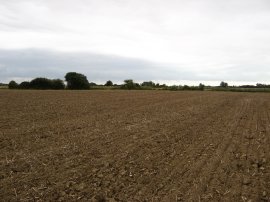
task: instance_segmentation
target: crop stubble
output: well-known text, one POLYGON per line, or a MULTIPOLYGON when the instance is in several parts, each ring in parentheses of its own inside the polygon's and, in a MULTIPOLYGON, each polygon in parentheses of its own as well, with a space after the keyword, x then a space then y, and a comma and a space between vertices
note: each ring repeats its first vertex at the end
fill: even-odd
POLYGON ((0 198, 4 201, 57 201, 90 201, 159 201, 270 201, 270 166, 269 161, 270 153, 270 117, 270 94, 256 93, 202 92, 135 91, 7 91, 0 91, 0 159, 0 198))

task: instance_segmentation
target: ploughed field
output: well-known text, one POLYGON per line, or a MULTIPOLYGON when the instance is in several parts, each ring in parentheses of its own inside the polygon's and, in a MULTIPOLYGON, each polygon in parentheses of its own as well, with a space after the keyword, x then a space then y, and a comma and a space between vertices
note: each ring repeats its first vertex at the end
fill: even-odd
POLYGON ((270 201, 270 94, 256 93, 143 91, 19 91, 1 90, 0 95, 0 201, 153 201, 270 201))

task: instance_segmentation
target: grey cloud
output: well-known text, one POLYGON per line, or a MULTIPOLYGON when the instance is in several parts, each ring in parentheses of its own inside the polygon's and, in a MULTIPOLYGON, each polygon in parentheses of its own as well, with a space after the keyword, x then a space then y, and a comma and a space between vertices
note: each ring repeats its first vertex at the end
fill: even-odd
POLYGON ((153 80, 184 79, 191 78, 192 72, 184 71, 177 72, 169 67, 143 60, 115 56, 90 53, 68 53, 44 50, 32 49, 26 49, 22 50, 0 50, 0 80, 6 82, 14 78, 21 80, 25 78, 43 77, 56 78, 63 78, 66 72, 75 71, 86 74, 91 81, 98 81, 103 82, 109 79, 119 82, 123 81, 124 79, 131 78, 139 81, 144 80, 153 80))
MULTIPOLYGON (((70 71, 75 71, 83 73, 87 75, 90 81, 99 82, 104 82, 109 79, 113 80, 115 82, 121 83, 124 79, 131 78, 138 81, 149 80, 191 80, 196 81, 207 80, 211 81, 224 80, 247 81, 259 82, 260 81, 267 81, 270 74, 269 69, 267 65, 261 65, 259 69, 254 69, 254 65, 249 65, 243 66, 235 64, 228 64, 229 68, 226 65, 224 68, 214 69, 212 71, 190 70, 188 66, 180 66, 176 67, 169 64, 157 64, 153 62, 138 59, 128 58, 110 55, 106 55, 90 53, 80 53, 76 52, 70 53, 52 51, 35 49, 25 49, 21 50, 0 50, 0 81, 7 82, 12 79, 22 80, 26 78, 42 77, 55 78, 63 78, 65 74, 70 71)), ((218 67, 220 64, 214 64, 218 67)))

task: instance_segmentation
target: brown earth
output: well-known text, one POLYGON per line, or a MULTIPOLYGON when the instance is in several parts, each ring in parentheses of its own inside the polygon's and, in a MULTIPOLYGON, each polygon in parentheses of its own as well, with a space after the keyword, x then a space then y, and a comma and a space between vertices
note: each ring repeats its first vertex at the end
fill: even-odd
POLYGON ((270 94, 256 93, 204 92, 133 91, 18 91, 2 90, 0 96, 0 201, 159 201, 270 201, 270 94))

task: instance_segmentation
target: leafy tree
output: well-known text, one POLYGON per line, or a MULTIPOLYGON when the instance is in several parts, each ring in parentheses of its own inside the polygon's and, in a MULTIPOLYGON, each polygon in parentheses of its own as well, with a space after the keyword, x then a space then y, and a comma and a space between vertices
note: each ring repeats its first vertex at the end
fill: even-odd
POLYGON ((126 79, 128 80, 124 80, 124 85, 127 89, 131 89, 135 88, 135 85, 132 79, 126 79))
POLYGON ((168 89, 172 91, 176 91, 179 90, 179 86, 175 85, 172 85, 171 87, 170 85, 168 89))
POLYGON ((113 86, 113 82, 110 80, 108 80, 105 84, 105 86, 113 86))
POLYGON ((16 82, 12 80, 12 81, 9 82, 8 87, 10 89, 17 89, 19 86, 16 82))
POLYGON ((270 88, 270 85, 258 83, 256 85, 257 88, 270 88))
POLYGON ((48 89, 52 89, 52 81, 50 79, 44 78, 36 78, 31 81, 30 82, 30 88, 33 89, 44 89, 42 90, 48 89))
POLYGON ((155 87, 155 83, 151 81, 146 81, 142 83, 141 86, 154 87, 155 87))
POLYGON ((223 81, 220 83, 220 87, 227 88, 228 87, 228 83, 227 83, 223 81))
POLYGON ((65 78, 67 82, 67 88, 70 89, 89 89, 89 83, 86 76, 82 74, 74 72, 70 72, 65 75, 65 78))
POLYGON ((137 89, 141 87, 140 86, 138 83, 133 83, 135 82, 131 79, 126 79, 128 80, 124 80, 124 85, 121 87, 125 89, 130 89, 128 90, 132 89, 136 89, 137 87, 137 89))
POLYGON ((19 86, 20 89, 30 89, 30 82, 26 81, 24 81, 20 83, 19 86))
MULTIPOLYGON (((55 79, 51 80, 52 79, 43 78, 39 77, 41 78, 36 78, 32 80, 29 82, 26 81, 22 82, 19 86, 17 83, 17 88, 24 89, 41 89, 39 90, 53 89, 57 90, 58 89, 64 89, 65 87, 65 85, 63 81, 59 79, 55 79)), ((12 85, 14 86, 15 85, 14 82, 11 81, 10 83, 11 87, 12 85)))
POLYGON ((63 89, 65 89, 65 85, 63 81, 59 79, 53 79, 55 80, 51 80, 52 89, 58 90, 63 89))
POLYGON ((189 85, 184 85, 182 89, 185 90, 191 90, 191 87, 187 86, 189 85))
POLYGON ((162 84, 162 85, 159 86, 165 88, 168 86, 166 84, 162 84))
POLYGON ((199 85, 199 90, 202 90, 203 91, 205 87, 205 85, 201 83, 199 85))

